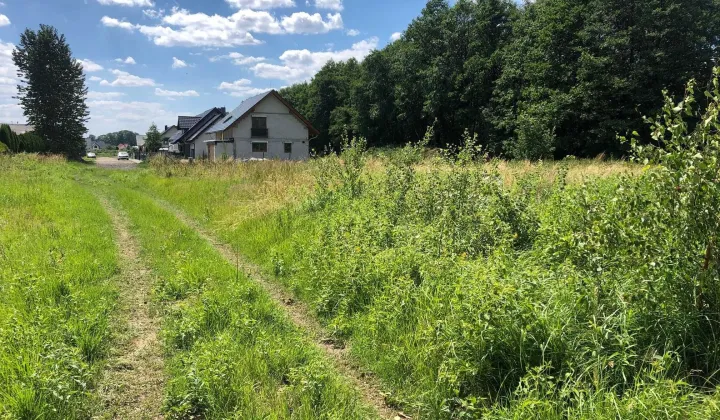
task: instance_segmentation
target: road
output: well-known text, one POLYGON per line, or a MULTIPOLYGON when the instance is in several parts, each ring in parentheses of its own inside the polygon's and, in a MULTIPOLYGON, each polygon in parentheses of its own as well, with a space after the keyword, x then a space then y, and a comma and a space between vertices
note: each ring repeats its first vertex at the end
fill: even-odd
POLYGON ((139 161, 133 160, 117 160, 117 158, 111 157, 96 157, 96 166, 100 167, 112 169, 122 169, 127 170, 134 169, 139 161))

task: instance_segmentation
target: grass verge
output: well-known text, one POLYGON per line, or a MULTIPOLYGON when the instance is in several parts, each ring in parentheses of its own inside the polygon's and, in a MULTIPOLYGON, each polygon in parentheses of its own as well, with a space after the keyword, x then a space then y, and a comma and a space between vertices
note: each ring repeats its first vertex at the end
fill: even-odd
POLYGON ((117 250, 113 241, 111 221, 96 199, 70 178, 77 167, 58 160, 20 155, 10 157, 0 156, 0 290, 0 418, 87 418, 92 409, 92 391, 104 363, 113 332, 109 320, 114 310, 117 294, 112 279, 118 272, 117 250))

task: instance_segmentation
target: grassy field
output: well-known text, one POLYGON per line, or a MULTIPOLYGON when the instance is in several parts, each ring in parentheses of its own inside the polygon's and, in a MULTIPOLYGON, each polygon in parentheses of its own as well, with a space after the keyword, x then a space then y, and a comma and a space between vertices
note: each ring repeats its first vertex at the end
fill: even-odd
POLYGON ((4 256, 14 268, 2 270, 2 320, 3 359, 2 381, 3 414, 60 412, 75 418, 92 399, 93 387, 111 333, 106 322, 113 307, 112 277, 117 270, 116 252, 103 210, 89 190, 107 197, 127 217, 126 227, 138 240, 141 258, 156 280, 150 297, 160 306, 167 381, 163 413, 172 418, 366 418, 375 416, 371 405, 303 329, 266 286, 228 260, 194 225, 202 226, 306 306, 323 325, 329 341, 346 349, 352 362, 379 380, 388 404, 413 418, 576 419, 658 418, 701 419, 720 417, 717 373, 720 369, 720 304, 718 148, 709 125, 688 134, 675 109, 665 112, 675 128, 666 149, 634 149, 642 164, 598 160, 537 163, 490 161, 476 155, 472 143, 454 155, 432 157, 420 146, 369 154, 358 140, 346 146, 342 154, 305 162, 182 163, 157 160, 134 171, 116 171, 28 158, 4 158, 2 204, 8 215, 0 228, 4 256), (45 381, 60 376, 61 392, 46 392, 45 381), (27 342, 10 340, 19 325, 28 331, 27 342), (46 361, 55 347, 64 349, 60 364, 46 361), (87 379, 81 387, 72 375, 78 365, 87 379))
POLYGON ((719 415, 714 375, 720 366, 715 335, 720 318, 716 304, 717 264, 703 262, 713 234, 692 218, 715 202, 691 192, 696 208, 673 186, 677 181, 660 166, 643 167, 622 162, 570 161, 539 164, 422 159, 418 150, 406 149, 390 156, 370 157, 351 147, 341 159, 329 158, 306 164, 275 162, 231 164, 168 165, 156 161, 152 171, 123 174, 123 180, 173 203, 214 230, 218 236, 257 263, 309 305, 337 339, 346 341, 357 359, 382 379, 391 402, 417 418, 707 418, 719 415))
POLYGON ((43 418, 84 418, 93 408, 92 390, 100 372, 108 349, 112 333, 109 323, 115 306, 116 289, 112 279, 118 273, 117 255, 109 219, 93 195, 74 182, 69 175, 79 167, 50 158, 17 157, 0 157, 0 418, 38 419, 43 418))

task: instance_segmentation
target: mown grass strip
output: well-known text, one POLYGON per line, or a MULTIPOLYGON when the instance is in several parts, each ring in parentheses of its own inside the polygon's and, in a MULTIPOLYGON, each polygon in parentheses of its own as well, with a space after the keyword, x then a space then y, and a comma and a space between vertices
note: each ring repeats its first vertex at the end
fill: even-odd
POLYGON ((93 387, 103 366, 113 331, 109 321, 114 311, 117 294, 112 279, 118 272, 117 252, 113 239, 111 222, 96 199, 67 176, 76 166, 64 162, 21 155, 12 157, 0 157, 0 287, 0 418, 86 418, 93 409, 93 387))
POLYGON ((115 203, 111 203, 105 196, 99 196, 100 202, 112 219, 117 245, 120 250, 121 274, 117 279, 119 294, 119 309, 117 313, 117 320, 122 326, 127 326, 117 341, 99 387, 98 394, 103 403, 98 418, 137 419, 160 418, 164 387, 164 368, 162 347, 159 341, 159 331, 160 325, 155 308, 151 303, 152 288, 154 279, 150 271, 141 261, 137 241, 131 234, 125 222, 125 215, 118 211, 115 203))
POLYGON ((166 304, 163 337, 169 359, 167 363, 169 375, 165 408, 169 416, 183 418, 200 415, 209 418, 255 418, 360 419, 377 417, 373 411, 362 403, 356 391, 342 380, 318 350, 307 341, 263 290, 229 263, 207 242, 173 215, 137 192, 122 188, 113 188, 113 193, 129 216, 131 225, 136 232, 146 261, 154 269, 159 280, 155 288, 155 297, 166 304))

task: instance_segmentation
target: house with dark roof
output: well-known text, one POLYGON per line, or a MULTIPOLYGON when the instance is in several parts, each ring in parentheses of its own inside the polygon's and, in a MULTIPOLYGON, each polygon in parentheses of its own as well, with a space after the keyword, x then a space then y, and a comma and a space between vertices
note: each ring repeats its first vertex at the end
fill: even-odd
MULTIPOLYGON (((212 126, 226 114, 225 108, 211 108, 200 114, 195 116, 179 116, 176 131, 174 135, 168 139, 169 147, 169 152, 187 158, 199 159, 208 157, 208 152, 206 140, 214 138, 214 134, 209 134, 208 129, 212 126)), ((172 130, 166 130, 163 136, 167 133, 172 130)))
POLYGON ((176 125, 168 126, 166 125, 164 130, 161 134, 162 143, 162 147, 168 148, 169 144, 169 139, 173 137, 179 130, 177 126, 176 125))
POLYGON ((309 141, 320 133, 274 89, 247 99, 231 112, 218 119, 212 126, 206 129, 205 150, 210 160, 225 158, 303 160, 309 158, 309 141))

